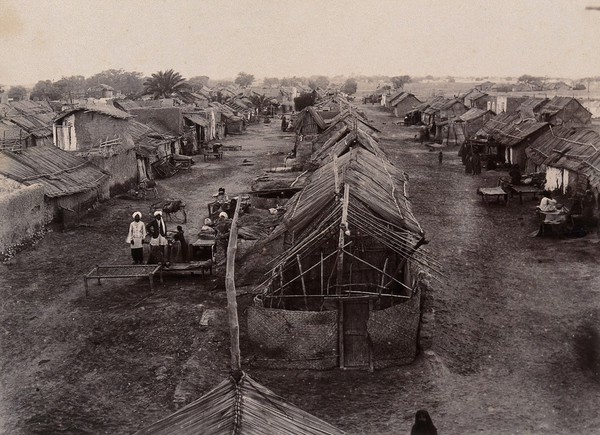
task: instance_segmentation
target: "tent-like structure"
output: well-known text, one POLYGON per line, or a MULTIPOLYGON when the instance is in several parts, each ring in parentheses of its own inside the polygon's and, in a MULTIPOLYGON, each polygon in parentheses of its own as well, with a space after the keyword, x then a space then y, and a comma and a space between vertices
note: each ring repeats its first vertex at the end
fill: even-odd
POLYGON ((270 367, 325 369, 337 367, 352 367, 372 370, 393 365, 410 363, 416 356, 423 289, 422 270, 435 270, 438 266, 426 251, 418 249, 425 243, 424 233, 412 212, 406 189, 407 175, 389 162, 385 155, 377 155, 365 147, 357 146, 332 159, 313 172, 309 183, 285 204, 287 209, 282 221, 266 242, 268 252, 282 252, 270 261, 271 268, 264 283, 257 286, 254 305, 248 309, 248 336, 256 351, 253 362, 270 367))
POLYGON ((472 108, 460 116, 450 121, 442 126, 442 145, 447 146, 463 145, 469 137, 473 136, 485 123, 494 116, 493 112, 476 108, 472 108))
POLYGON ((232 377, 223 381, 207 394, 167 417, 138 432, 137 435, 159 435, 163 434, 192 435, 202 434, 214 435, 341 435, 345 432, 298 408, 255 381, 246 374, 242 374, 239 382, 232 377))

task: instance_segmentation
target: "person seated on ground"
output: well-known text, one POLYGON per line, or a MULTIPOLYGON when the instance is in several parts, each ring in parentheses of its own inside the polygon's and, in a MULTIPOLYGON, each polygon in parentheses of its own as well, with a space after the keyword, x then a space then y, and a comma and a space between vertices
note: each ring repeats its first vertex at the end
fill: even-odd
POLYGON ((545 217, 544 223, 560 223, 565 222, 567 217, 568 209, 559 204, 558 204, 556 200, 552 198, 552 193, 549 191, 544 191, 543 196, 538 207, 541 212, 544 213, 545 217))
POLYGON ((415 421, 411 429, 410 435, 437 435, 437 430, 429 414, 426 410, 418 410, 415 414, 415 421))
POLYGON ((214 239, 216 235, 216 230, 212 221, 209 217, 204 220, 204 225, 202 226, 198 236, 201 239, 214 239))

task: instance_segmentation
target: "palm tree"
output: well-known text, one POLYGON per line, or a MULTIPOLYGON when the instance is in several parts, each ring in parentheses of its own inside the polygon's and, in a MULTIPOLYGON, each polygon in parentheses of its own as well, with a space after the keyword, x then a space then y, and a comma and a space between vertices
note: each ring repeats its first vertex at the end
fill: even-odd
POLYGON ((185 99, 189 91, 189 87, 185 79, 177 72, 171 69, 164 72, 160 71, 154 74, 144 82, 144 86, 143 95, 152 95, 153 99, 166 98, 174 96, 178 96, 185 99))
POLYGON ((258 111, 258 114, 261 115, 263 111, 264 108, 268 106, 271 102, 271 99, 262 94, 256 93, 254 92, 248 97, 252 103, 258 111))

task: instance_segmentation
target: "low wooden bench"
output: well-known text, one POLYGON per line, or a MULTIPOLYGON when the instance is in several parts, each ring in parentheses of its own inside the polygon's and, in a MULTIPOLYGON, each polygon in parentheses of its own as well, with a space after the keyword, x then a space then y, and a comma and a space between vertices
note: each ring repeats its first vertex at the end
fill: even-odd
POLYGON ((521 185, 511 185, 509 186, 511 194, 511 197, 517 195, 519 196, 520 203, 523 204, 523 195, 532 195, 532 199, 536 199, 537 197, 542 195, 543 190, 533 186, 521 185))
POLYGON ((222 159, 223 155, 223 152, 221 151, 217 151, 213 152, 205 152, 203 153, 204 159, 204 161, 206 161, 210 158, 208 157, 212 157, 216 159, 222 159))
POLYGON ((493 187, 491 188, 478 188, 477 193, 481 195, 483 201, 487 203, 489 198, 495 197, 499 203, 502 198, 507 205, 508 201, 508 193, 504 191, 501 187, 493 187))
POLYGON ((150 264, 148 265, 97 265, 93 267, 91 271, 84 276, 85 293, 88 297, 88 280, 96 279, 98 284, 101 285, 101 279, 130 278, 139 278, 146 277, 149 279, 150 287, 150 291, 153 292, 153 285, 154 275, 159 272, 160 276, 160 282, 163 283, 162 265, 158 264, 150 264))

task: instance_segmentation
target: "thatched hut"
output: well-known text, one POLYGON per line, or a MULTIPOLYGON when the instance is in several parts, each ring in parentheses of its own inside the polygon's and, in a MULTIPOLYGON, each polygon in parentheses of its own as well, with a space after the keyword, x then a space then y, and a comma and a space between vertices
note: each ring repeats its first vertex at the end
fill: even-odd
POLYGON ((418 249, 425 241, 423 231, 412 213, 406 192, 407 176, 384 157, 357 146, 313 172, 310 183, 286 204, 287 210, 281 224, 270 237, 272 251, 284 250, 272 263, 270 278, 259 287, 254 306, 248 310, 248 333, 254 349, 259 349, 253 361, 272 367, 323 368, 342 367, 372 368, 411 362, 416 354, 423 291, 422 269, 429 268, 428 255, 418 249))
POLYGON ((486 110, 476 108, 472 108, 460 116, 453 119, 444 125, 442 127, 442 145, 449 146, 460 146, 464 144, 468 138, 474 136, 477 131, 482 128, 485 123, 495 116, 493 112, 486 110))
POLYGON ((549 128, 548 124, 544 122, 539 122, 534 119, 528 118, 523 119, 519 112, 504 112, 490 119, 476 134, 477 140, 486 142, 488 147, 496 146, 499 155, 504 154, 504 158, 509 162, 513 164, 518 164, 522 171, 525 169, 527 160, 526 149, 536 138, 549 128))
POLYGON ((600 133, 590 128, 583 128, 575 129, 557 126, 551 127, 543 134, 534 140, 527 149, 528 163, 526 170, 530 172, 545 172, 546 176, 545 189, 554 190, 564 193, 582 193, 586 189, 592 187, 598 192, 600 188, 600 133))
POLYGON ((52 146, 36 146, 17 153, 6 151, 0 151, 0 174, 25 185, 30 186, 38 184, 44 187, 45 223, 55 220, 64 218, 67 211, 75 220, 84 215, 87 209, 99 201, 109 198, 109 174, 103 171, 85 159, 52 146))

